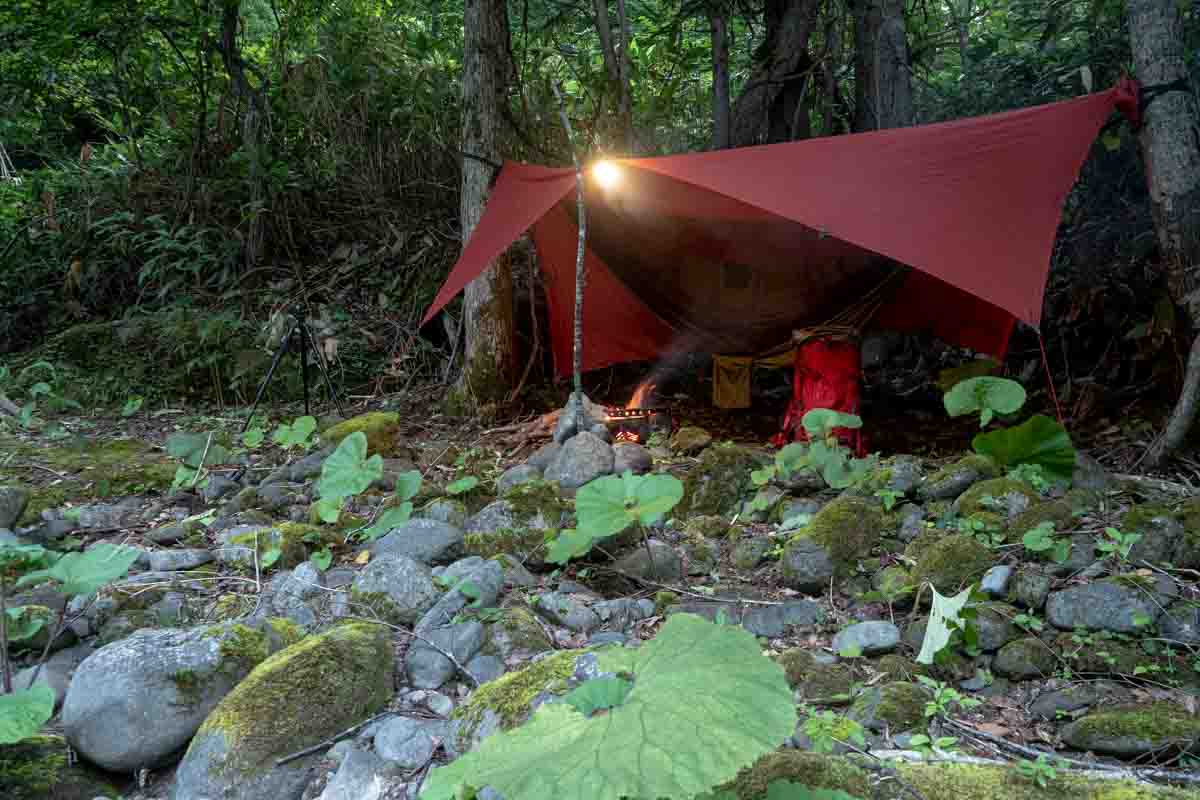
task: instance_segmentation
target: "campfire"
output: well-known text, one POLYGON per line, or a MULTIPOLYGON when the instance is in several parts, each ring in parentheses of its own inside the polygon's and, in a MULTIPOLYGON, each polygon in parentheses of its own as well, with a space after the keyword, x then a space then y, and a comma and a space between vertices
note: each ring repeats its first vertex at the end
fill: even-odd
POLYGON ((606 423, 613 432, 614 442, 643 443, 656 431, 671 432, 672 423, 669 413, 664 409, 652 407, 649 402, 656 387, 656 384, 647 381, 638 386, 630 400, 624 408, 610 406, 606 408, 606 423))

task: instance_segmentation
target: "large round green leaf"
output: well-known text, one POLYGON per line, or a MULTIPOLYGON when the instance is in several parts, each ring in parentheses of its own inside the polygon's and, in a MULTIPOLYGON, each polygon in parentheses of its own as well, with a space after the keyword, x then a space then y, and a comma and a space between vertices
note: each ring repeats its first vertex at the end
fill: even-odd
POLYGON ((962 381, 944 395, 944 405, 951 418, 977 412, 981 413, 981 427, 987 425, 995 414, 1007 414, 1014 413, 1023 407, 1027 396, 1023 387, 1017 381, 991 376, 981 376, 962 381))
POLYGON ((342 498, 354 496, 366 490, 375 481, 381 478, 383 473, 383 459, 377 454, 366 459, 368 445, 366 437, 360 430, 345 437, 335 450, 328 456, 323 464, 321 477, 316 486, 321 498, 342 498))
POLYGON ((979 454, 989 456, 1006 468, 1025 463, 1040 465, 1047 476, 1070 482, 1073 476, 1076 458, 1076 452, 1064 427, 1056 421, 1043 415, 1035 415, 1018 426, 979 434, 973 439, 973 448, 979 454))
POLYGON ((142 553, 137 548, 103 542, 91 546, 85 553, 69 553, 64 555, 48 568, 28 573, 17 581, 18 586, 35 585, 49 580, 58 583, 56 587, 59 592, 70 595, 89 595, 111 582, 125 576, 129 569, 142 553))
POLYGON ((563 701, 542 705, 527 724, 511 732, 489 737, 478 748, 446 766, 432 771, 420 797, 424 800, 451 800, 459 786, 491 786, 506 797, 524 800, 618 800, 622 798, 691 798, 733 778, 739 770, 780 745, 794 730, 797 720, 793 699, 781 667, 763 656, 755 638, 740 627, 714 624, 696 615, 673 615, 654 639, 638 649, 609 648, 598 653, 601 670, 632 673, 634 685, 622 703, 599 715, 586 717, 563 701))
POLYGON ((40 682, 31 688, 18 690, 6 695, 0 695, 0 745, 13 744, 35 735, 52 715, 56 697, 53 689, 40 682))

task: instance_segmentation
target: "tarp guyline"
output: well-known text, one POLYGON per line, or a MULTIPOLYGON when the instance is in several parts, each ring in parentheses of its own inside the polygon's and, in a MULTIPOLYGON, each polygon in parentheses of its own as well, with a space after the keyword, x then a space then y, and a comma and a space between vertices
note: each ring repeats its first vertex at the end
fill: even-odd
MULTIPOLYGON (((606 189, 590 173, 586 185, 588 225, 583 353, 584 371, 629 361, 654 359, 671 350, 754 354, 788 339, 792 329, 818 323, 875 288, 899 263, 911 267, 874 319, 881 328, 928 331, 950 342, 1002 357, 1016 319, 1038 328, 1052 249, 1064 201, 1101 126, 1115 107, 1128 115, 1138 109, 1137 85, 1127 78, 1110 90, 1037 107, 930 125, 686 155, 614 161, 620 180, 606 189)), ((576 228, 573 170, 506 162, 478 225, 422 322, 426 322, 530 228, 544 275, 555 372, 570 374, 576 228)))

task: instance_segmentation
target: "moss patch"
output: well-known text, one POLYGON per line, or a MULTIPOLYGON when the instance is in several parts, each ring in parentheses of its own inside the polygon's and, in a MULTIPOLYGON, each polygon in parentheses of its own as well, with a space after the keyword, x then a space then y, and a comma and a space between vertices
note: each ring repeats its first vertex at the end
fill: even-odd
POLYGON ((1068 499, 1058 499, 1035 504, 1015 517, 1010 524, 1008 539, 1011 543, 1020 543, 1025 533, 1046 521, 1054 523, 1056 532, 1061 532, 1069 530, 1074 526, 1075 521, 1073 504, 1068 499))
POLYGON ((981 511, 997 511, 996 502, 1002 509, 1006 504, 1006 497, 1016 496, 1025 500, 1031 507, 1042 499, 1029 485, 1022 481, 1010 478, 993 478, 976 483, 962 494, 957 501, 959 513, 965 516, 981 511))
POLYGON ((731 526, 725 518, 718 516, 697 516, 689 519, 684 529, 684 533, 695 537, 716 539, 728 536, 731 532, 731 526))
POLYGON ((68 766, 68 746, 63 738, 56 736, 34 736, 19 743, 0 747, 0 795, 7 800, 91 800, 98 796, 118 797, 118 791, 80 766, 68 766))
POLYGON ((309 637, 265 659, 221 701, 205 721, 193 741, 192 748, 212 734, 223 737, 227 754, 220 771, 254 772, 272 766, 275 758, 311 745, 363 719, 381 708, 392 695, 392 651, 390 637, 384 626, 353 621, 338 626, 320 635, 309 637))
POLYGON ((684 493, 680 506, 680 510, 687 510, 694 515, 724 515, 730 513, 753 486, 749 474, 767 461, 766 456, 760 452, 741 446, 723 443, 711 446, 704 450, 699 459, 699 463, 691 469, 684 482, 684 493))
POLYGON ((1060 774, 1045 787, 1040 787, 1032 780, 1020 776, 1015 769, 980 765, 906 763, 898 767, 899 774, 929 800, 1061 800, 1066 797, 1075 800, 1182 800, 1192 794, 1173 789, 1143 785, 1129 781, 1089 780, 1060 774))
POLYGON ((467 534, 464 538, 463 545, 466 555, 475 555, 485 558, 492 558, 502 554, 510 554, 526 561, 527 565, 535 567, 539 565, 539 560, 528 558, 543 547, 547 534, 547 530, 531 528, 503 528, 491 532, 467 534))
POLYGON ((321 436, 323 442, 336 445, 349 435, 356 432, 363 432, 367 439, 368 455, 378 454, 386 458, 394 457, 397 449, 397 437, 400 431, 398 413, 377 411, 365 413, 339 423, 324 431, 321 436))
POLYGON ((781 780, 800 784, 811 788, 838 789, 854 797, 865 798, 870 797, 872 792, 869 774, 846 759, 835 758, 809 753, 794 751, 782 751, 768 754, 762 757, 752 766, 742 770, 735 779, 721 788, 731 792, 740 800, 758 800, 765 797, 771 784, 781 780))
POLYGON ((866 557, 879 540, 883 529, 884 522, 882 509, 877 503, 861 498, 843 495, 825 506, 815 515, 809 524, 795 534, 792 539, 808 539, 820 545, 830 556, 840 574, 846 574, 857 564, 858 559, 866 557))
POLYGON ((559 693, 566 690, 566 680, 573 674, 576 658, 587 651, 579 650, 562 652, 529 664, 523 668, 482 685, 470 696, 468 700, 454 711, 453 718, 468 721, 468 728, 478 723, 484 711, 489 710, 497 714, 504 730, 508 730, 519 724, 528 716, 532 700, 544 690, 559 693))
POLYGON ((567 508, 561 497, 556 483, 540 480, 535 480, 514 487, 501 498, 508 503, 513 512, 515 518, 518 522, 525 523, 539 516, 552 528, 557 526, 562 514, 567 508))
POLYGON ((250 562, 251 558, 247 552, 256 551, 260 566, 266 553, 275 549, 280 551, 279 558, 267 569, 292 569, 307 559, 307 536, 315 536, 324 538, 328 535, 315 526, 296 523, 284 523, 277 526, 264 528, 235 535, 229 539, 229 545, 247 550, 236 549, 232 551, 239 555, 239 562, 250 562))
POLYGON ((964 585, 978 578, 993 564, 994 556, 991 550, 969 535, 953 534, 941 538, 922 548, 912 571, 913 585, 918 587, 928 580, 943 594, 955 592, 964 585))

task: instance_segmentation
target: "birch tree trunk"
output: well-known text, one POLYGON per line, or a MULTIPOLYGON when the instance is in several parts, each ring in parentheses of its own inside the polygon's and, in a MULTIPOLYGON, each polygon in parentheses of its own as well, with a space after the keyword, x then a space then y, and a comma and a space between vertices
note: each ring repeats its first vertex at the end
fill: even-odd
POLYGON ((907 126, 913 124, 915 116, 905 25, 903 0, 854 0, 856 55, 855 67, 856 103, 854 131, 864 131, 907 126))
POLYGON ((715 4, 709 7, 708 11, 711 28, 713 92, 713 122, 712 149, 727 149, 730 145, 730 112, 729 77, 729 57, 727 27, 727 22, 724 9, 715 4))
MULTIPOLYGON (((472 156, 463 159, 462 170, 460 215, 463 241, 467 241, 483 213, 494 169, 482 160, 501 162, 498 138, 500 111, 508 76, 506 7, 503 0, 466 0, 464 7, 463 101, 462 150, 472 156)), ((510 258, 506 252, 465 288, 463 307, 465 336, 464 366, 459 386, 467 402, 477 405, 499 402, 505 397, 512 381, 513 321, 513 290, 510 258)))
MULTIPOLYGON (((1194 88, 1189 91, 1172 91, 1159 95, 1147 106, 1139 139, 1145 165, 1162 265, 1171 297, 1194 328, 1200 320, 1200 196, 1200 113, 1194 88)), ((1168 83, 1187 76, 1181 9, 1176 0, 1128 0, 1127 13, 1136 76, 1143 86, 1168 83)), ((1200 376, 1200 339, 1193 344, 1182 391, 1163 436, 1152 450, 1148 461, 1153 466, 1182 445, 1195 417, 1200 376)))

